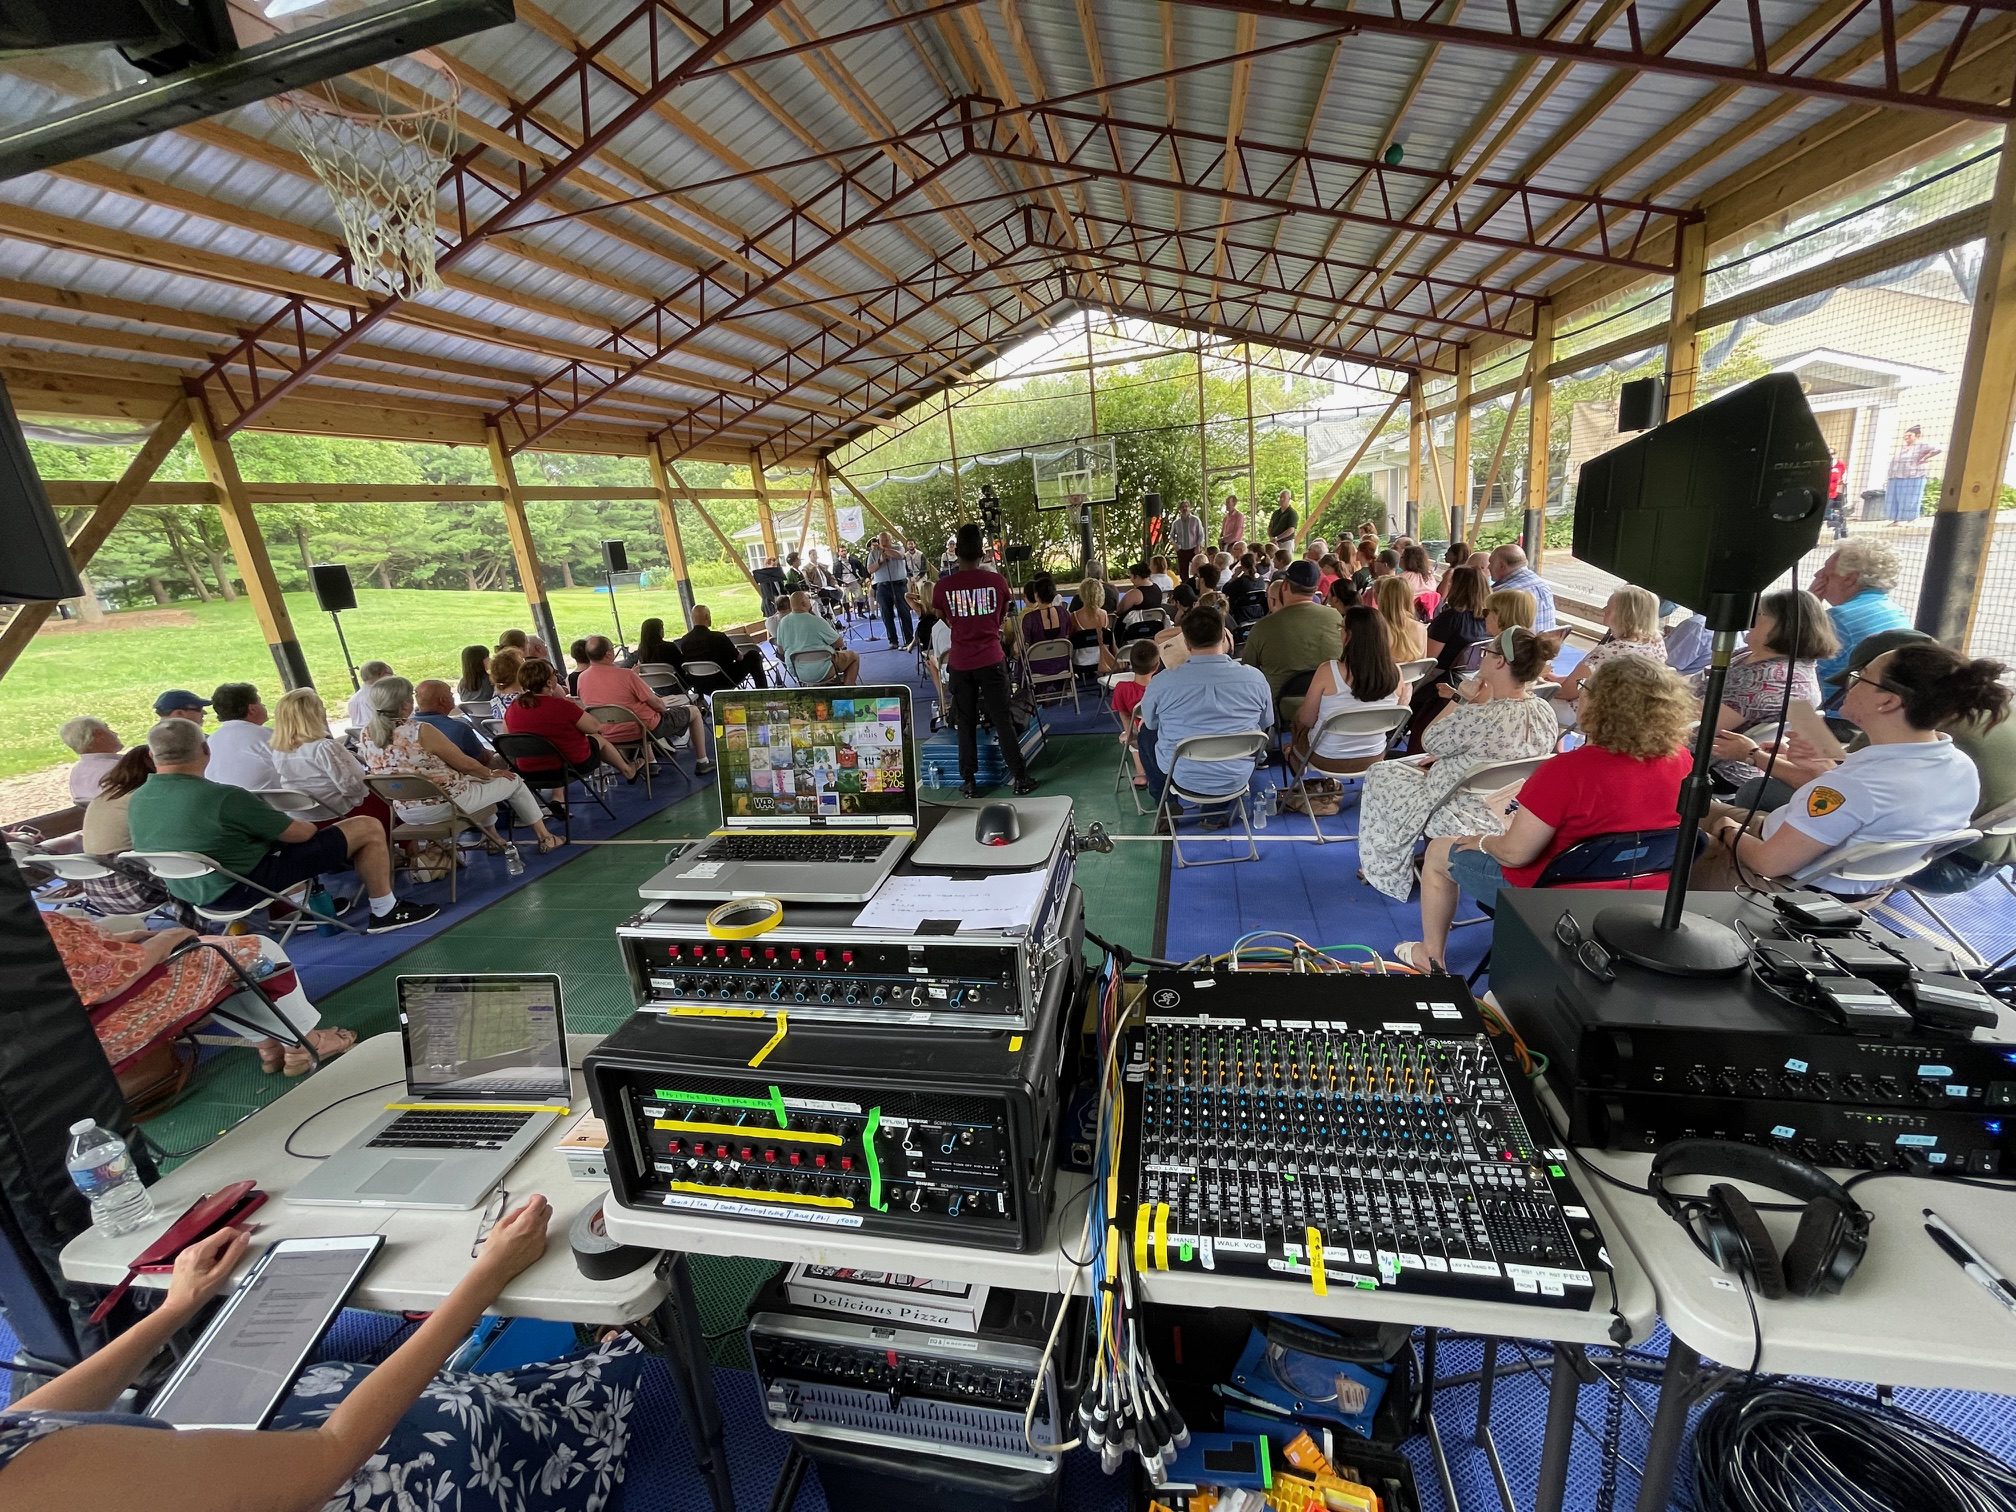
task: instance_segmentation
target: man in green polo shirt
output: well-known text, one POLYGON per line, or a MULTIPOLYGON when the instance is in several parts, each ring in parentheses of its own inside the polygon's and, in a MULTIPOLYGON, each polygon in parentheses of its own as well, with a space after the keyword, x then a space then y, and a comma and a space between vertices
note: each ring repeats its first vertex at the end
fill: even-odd
POLYGON ((133 795, 127 811, 135 852, 193 851, 257 885, 256 889, 218 874, 168 881, 168 891, 185 901, 222 911, 250 908, 265 900, 266 892, 279 893, 327 872, 355 868, 370 905, 369 932, 387 932, 423 922, 438 913, 438 906, 400 901, 393 896, 391 858, 383 826, 369 818, 343 819, 322 828, 284 815, 247 790, 209 781, 204 774, 210 757, 201 726, 184 719, 165 719, 149 730, 147 742, 157 770, 133 795))
POLYGON ((1282 605, 1259 620, 1247 636, 1242 661, 1264 673, 1278 710, 1281 700, 1307 692, 1314 670, 1342 654, 1342 618, 1335 609, 1316 600, 1320 574, 1314 562, 1293 562, 1285 573, 1282 605))

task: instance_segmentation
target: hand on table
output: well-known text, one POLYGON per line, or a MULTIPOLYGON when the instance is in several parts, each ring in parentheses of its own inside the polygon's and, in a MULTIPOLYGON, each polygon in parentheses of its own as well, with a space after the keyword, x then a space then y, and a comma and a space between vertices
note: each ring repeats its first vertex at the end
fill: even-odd
POLYGON ((545 1254, 547 1243, 547 1231, 552 1212, 550 1204, 543 1195, 534 1193, 499 1219, 486 1240, 481 1254, 472 1267, 472 1273, 481 1273, 494 1284, 501 1286, 526 1270, 545 1254))
POLYGON ((221 1291, 245 1254, 250 1235, 243 1229, 225 1227, 184 1248, 175 1259, 164 1309, 187 1317, 221 1291))

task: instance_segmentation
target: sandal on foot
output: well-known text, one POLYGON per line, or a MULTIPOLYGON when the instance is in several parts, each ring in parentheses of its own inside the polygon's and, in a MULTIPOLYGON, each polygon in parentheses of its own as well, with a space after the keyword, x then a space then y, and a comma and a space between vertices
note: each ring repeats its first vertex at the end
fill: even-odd
POLYGON ((1424 942, 1408 941, 1397 943, 1392 952, 1393 958, 1412 970, 1426 974, 1434 970, 1434 965, 1428 958, 1425 951, 1424 942))
POLYGON ((560 835, 549 835, 543 839, 537 841, 537 851, 543 855, 568 843, 565 837, 560 835))
POLYGON ((284 1063, 285 1047, 277 1040, 269 1037, 257 1043, 256 1047, 263 1072, 269 1076, 280 1072, 284 1063))
MULTIPOLYGON (((325 1062, 344 1053, 357 1044, 357 1036, 355 1031, 345 1028, 309 1030, 306 1037, 318 1055, 325 1062)), ((286 1077, 297 1078, 312 1070, 314 1064, 306 1048, 286 1047, 284 1051, 284 1069, 286 1077)))

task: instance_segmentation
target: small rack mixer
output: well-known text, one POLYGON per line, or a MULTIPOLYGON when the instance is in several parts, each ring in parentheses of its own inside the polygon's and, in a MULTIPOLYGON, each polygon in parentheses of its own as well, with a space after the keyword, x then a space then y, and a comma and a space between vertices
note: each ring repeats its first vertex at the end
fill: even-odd
POLYGON ((1525 1080, 1503 1066, 1463 983, 1449 977, 1244 971, 1152 974, 1146 988, 1146 1019, 1128 1046, 1127 1142, 1122 1161, 1134 1207, 1126 1219, 1138 1269, 1202 1270, 1273 1277, 1326 1291, 1331 1284, 1404 1290, 1563 1307, 1588 1307, 1604 1242, 1551 1140, 1525 1080))

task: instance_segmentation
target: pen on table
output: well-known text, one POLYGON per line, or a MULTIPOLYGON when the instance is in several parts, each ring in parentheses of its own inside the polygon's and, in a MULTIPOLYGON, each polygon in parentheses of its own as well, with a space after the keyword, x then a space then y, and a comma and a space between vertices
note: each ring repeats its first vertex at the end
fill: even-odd
POLYGON ((1930 1208, 1921 1210, 1926 1233, 1963 1271, 2006 1309, 2016 1314, 2016 1286, 1930 1208))

